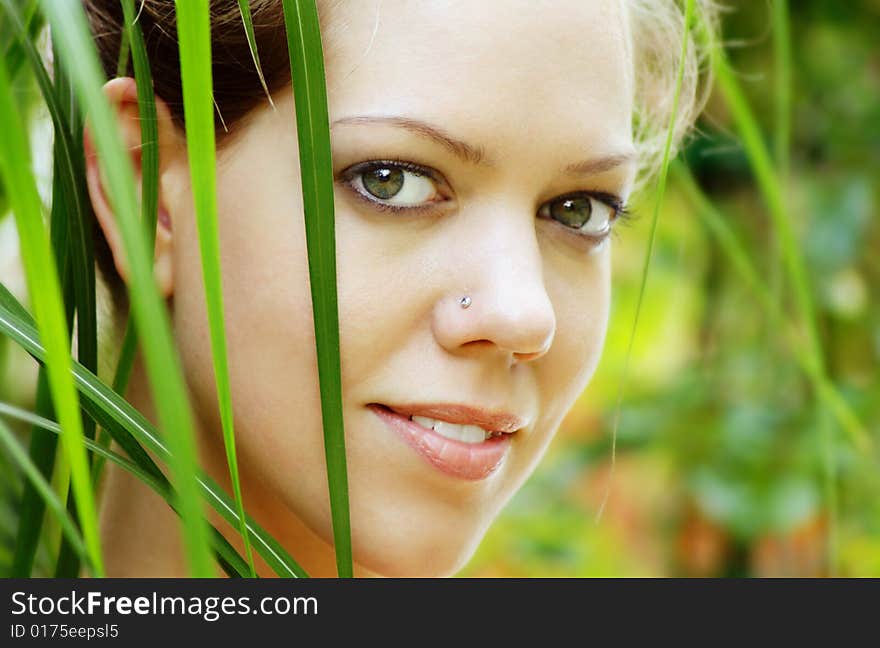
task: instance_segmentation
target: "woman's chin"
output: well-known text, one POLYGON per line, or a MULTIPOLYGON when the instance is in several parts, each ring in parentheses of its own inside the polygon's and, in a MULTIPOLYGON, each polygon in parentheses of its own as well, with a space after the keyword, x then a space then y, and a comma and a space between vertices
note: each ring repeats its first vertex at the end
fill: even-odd
POLYGON ((488 527, 487 520, 458 516, 450 518, 439 515, 424 515, 427 511, 423 509, 420 515, 407 514, 399 510, 394 514, 386 510, 383 515, 367 523, 355 507, 352 511, 352 532, 353 558, 363 575, 398 578, 439 578, 453 576, 464 567, 474 554, 488 527))
POLYGON ((448 542, 430 542, 418 539, 391 541, 383 545, 367 547, 355 547, 354 559, 358 566, 369 576, 396 578, 442 578, 454 576, 471 558, 480 540, 480 537, 466 541, 448 542))

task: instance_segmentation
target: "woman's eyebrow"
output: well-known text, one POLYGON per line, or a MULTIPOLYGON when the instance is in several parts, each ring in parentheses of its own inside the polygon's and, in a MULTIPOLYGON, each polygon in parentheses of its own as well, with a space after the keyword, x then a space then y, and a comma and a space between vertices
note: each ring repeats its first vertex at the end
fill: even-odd
MULTIPOLYGON (((400 116, 351 116, 335 120, 331 125, 362 124, 383 124, 404 129, 419 136, 428 138, 444 146, 463 161, 477 165, 490 166, 494 164, 487 156, 483 147, 469 144, 452 136, 440 128, 424 121, 400 116)), ((608 154, 567 165, 563 170, 564 174, 571 176, 587 176, 605 172, 634 160, 636 156, 634 151, 629 150, 624 152, 608 154)))
POLYGON ((593 175, 605 172, 627 163, 632 162, 636 159, 636 155, 634 151, 626 151, 585 160, 568 165, 564 168, 564 174, 572 176, 582 176, 593 175))
POLYGON ((483 148, 473 146, 450 135, 440 128, 416 119, 396 116, 352 116, 335 120, 331 126, 343 124, 385 124, 404 129, 422 137, 426 137, 440 144, 448 149, 455 155, 466 162, 477 165, 491 166, 492 164, 487 158, 483 148))

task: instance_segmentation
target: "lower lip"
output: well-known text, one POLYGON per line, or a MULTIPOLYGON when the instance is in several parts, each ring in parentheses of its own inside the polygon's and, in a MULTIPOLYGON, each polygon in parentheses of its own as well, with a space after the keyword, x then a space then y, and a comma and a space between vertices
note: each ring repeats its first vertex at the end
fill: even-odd
POLYGON ((467 443, 447 438, 410 420, 407 418, 379 405, 369 405, 371 409, 412 448, 437 469, 444 473, 464 480, 475 481, 486 479, 500 467, 510 447, 510 435, 506 434, 488 439, 479 443, 467 443))

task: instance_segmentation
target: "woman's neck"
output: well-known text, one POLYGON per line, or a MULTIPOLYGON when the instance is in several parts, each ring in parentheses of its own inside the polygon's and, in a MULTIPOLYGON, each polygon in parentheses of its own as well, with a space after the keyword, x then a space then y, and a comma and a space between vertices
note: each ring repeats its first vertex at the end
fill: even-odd
MULTIPOLYGON (((113 464, 106 464, 101 497, 101 534, 107 575, 113 577, 185 577, 188 573, 179 518, 158 494, 129 473, 113 464)), ((333 549, 309 529, 274 495, 263 490, 259 479, 252 479, 242 464, 240 472, 246 510, 274 537, 288 550, 309 575, 331 577, 337 575, 333 549)), ((203 427, 197 424, 201 462, 206 471, 228 494, 232 493, 222 442, 206 442, 203 427)), ((157 419, 143 363, 138 355, 133 368, 126 396, 130 403, 154 423, 157 419)), ((210 509, 209 520, 245 558, 243 540, 235 529, 210 509)), ((273 572, 254 551, 255 568, 260 576, 272 576, 273 572)), ((356 574, 366 576, 374 575, 356 567, 356 574)))

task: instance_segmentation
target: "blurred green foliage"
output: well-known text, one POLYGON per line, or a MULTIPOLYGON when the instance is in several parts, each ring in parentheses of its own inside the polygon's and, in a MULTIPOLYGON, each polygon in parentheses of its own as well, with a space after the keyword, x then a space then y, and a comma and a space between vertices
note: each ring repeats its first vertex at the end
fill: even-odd
MULTIPOLYGON (((821 340, 830 377, 866 427, 874 442, 874 454, 857 451, 821 408, 778 331, 673 182, 663 206, 647 292, 626 384, 617 442, 617 463, 611 472, 611 432, 637 294, 653 199, 650 188, 634 202, 643 219, 621 230, 615 245, 614 305, 605 353, 596 375, 563 426, 546 459, 489 534, 463 575, 703 576, 814 575, 880 576, 880 248, 880 46, 880 2, 869 0, 840 3, 812 0, 791 3, 792 72, 791 161, 784 192, 803 250, 818 311, 821 340), (599 522, 594 517, 608 488, 608 503, 599 522), (830 452, 823 439, 824 424, 831 430, 830 452)), ((778 243, 725 104, 715 95, 683 155, 707 195, 724 216, 787 311, 790 286, 786 285, 778 243)), ((725 45, 771 150, 777 127, 771 4, 730 2, 723 21, 725 45)))

